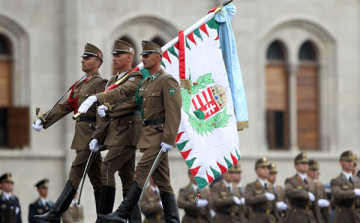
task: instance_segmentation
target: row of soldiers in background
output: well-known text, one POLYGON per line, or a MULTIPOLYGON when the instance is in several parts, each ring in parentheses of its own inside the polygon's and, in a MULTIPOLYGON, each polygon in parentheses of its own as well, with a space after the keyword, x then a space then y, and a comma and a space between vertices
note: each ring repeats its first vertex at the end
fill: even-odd
MULTIPOLYGON (((180 190, 178 200, 178 207, 186 210, 181 222, 199 223, 212 222, 216 223, 239 222, 274 222, 311 223, 344 222, 349 223, 360 222, 360 179, 355 175, 357 163, 355 154, 351 151, 347 151, 341 154, 340 163, 342 170, 341 174, 331 180, 331 205, 330 198, 326 193, 324 185, 318 180, 319 172, 319 165, 316 159, 308 160, 305 153, 300 153, 294 160, 295 167, 297 174, 285 180, 285 189, 276 184, 277 171, 275 162, 268 164, 265 157, 256 161, 255 170, 258 179, 247 185, 245 191, 241 186, 241 168, 239 163, 222 175, 223 179, 211 186, 211 190, 203 189, 198 203, 194 205, 194 200, 198 193, 196 182, 191 172, 189 171, 190 184, 180 190), (333 217, 331 222, 330 215, 331 208, 333 213, 333 217)), ((150 185, 147 189, 141 204, 141 209, 147 223, 164 221, 161 201, 158 195, 158 188, 151 180, 150 185)))
MULTIPOLYGON (((21 214, 21 209, 20 205, 19 200, 13 193, 13 182, 11 173, 4 173, 0 178, 0 183, 2 191, 0 198, 1 211, 0 212, 0 223, 22 223, 21 214)), ((44 179, 35 184, 35 185, 39 194, 39 198, 29 205, 29 212, 28 219, 29 223, 38 223, 39 221, 34 220, 34 216, 43 214, 48 212, 53 206, 53 202, 47 199, 48 193, 49 179, 44 179)), ((84 223, 83 207, 81 205, 77 205, 75 200, 77 196, 75 196, 70 206, 67 210, 62 217, 62 223, 84 223)))

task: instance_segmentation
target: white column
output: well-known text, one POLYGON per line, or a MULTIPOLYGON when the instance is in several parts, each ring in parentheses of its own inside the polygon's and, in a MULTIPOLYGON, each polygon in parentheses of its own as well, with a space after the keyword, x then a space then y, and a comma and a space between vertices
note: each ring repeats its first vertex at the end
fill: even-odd
POLYGON ((289 64, 288 66, 289 82, 289 115, 290 121, 289 119, 290 125, 290 151, 297 152, 299 149, 298 144, 297 123, 297 76, 298 64, 289 64))

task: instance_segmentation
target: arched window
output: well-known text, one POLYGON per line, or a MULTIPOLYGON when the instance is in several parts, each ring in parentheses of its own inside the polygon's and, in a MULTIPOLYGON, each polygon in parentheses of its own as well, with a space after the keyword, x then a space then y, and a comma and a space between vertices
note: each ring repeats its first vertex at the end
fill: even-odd
POLYGON ((314 43, 310 41, 306 41, 301 45, 298 56, 300 63, 299 68, 297 74, 297 112, 298 140, 299 150, 317 150, 320 148, 319 141, 319 79, 317 57, 317 49, 314 43))
POLYGON ((277 40, 272 42, 268 48, 266 55, 268 63, 267 64, 265 73, 266 77, 266 126, 268 146, 271 150, 283 149, 288 149, 289 145, 289 120, 288 85, 288 77, 286 69, 286 53, 284 45, 279 41, 277 40))

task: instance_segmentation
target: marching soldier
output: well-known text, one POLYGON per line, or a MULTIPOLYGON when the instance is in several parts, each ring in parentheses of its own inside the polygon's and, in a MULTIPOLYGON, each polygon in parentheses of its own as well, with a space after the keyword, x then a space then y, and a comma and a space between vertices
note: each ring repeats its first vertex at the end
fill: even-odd
MULTIPOLYGON (((118 104, 109 113, 109 108, 104 105, 98 106, 98 112, 101 118, 93 135, 89 147, 94 149, 98 148, 99 142, 104 141, 104 145, 109 149, 109 151, 103 161, 101 169, 102 175, 102 193, 99 214, 108 214, 112 212, 114 203, 116 186, 114 174, 118 171, 122 182, 124 199, 131 188, 135 170, 135 156, 136 146, 140 136, 141 128, 141 124, 140 112, 138 108, 134 97, 138 86, 143 77, 141 72, 129 72, 132 70, 131 66, 135 52, 134 47, 125 41, 115 40, 113 54, 114 67, 119 72, 107 82, 106 89, 119 81, 121 82, 116 88, 105 93, 97 93, 95 100, 88 99, 85 103, 90 102, 97 101, 101 104, 107 103, 118 104)), ((139 205, 137 204, 131 214, 129 222, 141 222, 141 214, 139 205)), ((87 110, 80 107, 78 111, 86 112, 87 110)))
POLYGON ((140 202, 141 210, 145 216, 145 218, 144 223, 165 223, 164 216, 163 208, 160 196, 159 190, 157 186, 154 182, 151 176, 149 182, 150 186, 145 190, 142 200, 140 202))
POLYGON ((233 173, 233 183, 239 192, 240 196, 241 203, 239 208, 240 210, 240 222, 242 223, 246 223, 248 222, 248 218, 249 210, 245 203, 244 189, 242 188, 241 183, 242 175, 242 171, 240 163, 239 163, 235 165, 228 171, 233 173))
POLYGON ((142 134, 137 145, 144 153, 136 168, 134 182, 129 192, 124 200, 116 211, 108 215, 99 215, 100 218, 109 222, 125 222, 134 207, 138 201, 144 186, 145 181, 155 160, 156 157, 160 150, 164 152, 158 161, 157 165, 152 175, 154 182, 158 185, 165 214, 166 222, 179 222, 179 215, 175 195, 170 182, 169 164, 167 151, 172 150, 180 123, 182 102, 179 83, 173 77, 161 69, 162 50, 157 44, 147 41, 143 41, 142 61, 145 69, 148 69, 150 76, 142 81, 139 86, 137 98, 138 105, 140 105, 143 122, 142 134))
POLYGON ((232 183, 234 176, 232 172, 227 171, 223 175, 223 180, 220 182, 214 184, 211 188, 211 196, 210 200, 211 200, 212 207, 216 213, 215 217, 213 220, 214 223, 232 223, 239 222, 241 213, 240 206, 241 202, 240 195, 239 191, 237 189, 232 183))
POLYGON ((76 193, 68 209, 62 216, 62 222, 65 223, 84 223, 84 214, 83 207, 80 203, 79 206, 76 201, 77 193, 76 193))
MULTIPOLYGON (((75 132, 71 148, 76 150, 76 156, 71 167, 68 180, 62 193, 52 208, 48 213, 41 215, 37 215, 33 218, 38 221, 53 222, 60 222, 61 215, 67 210, 77 190, 84 172, 87 161, 92 151, 89 148, 89 142, 99 120, 96 114, 96 106, 89 105, 90 109, 79 117, 75 125, 75 132)), ((105 91, 104 90, 106 82, 100 75, 98 70, 103 61, 103 54, 97 47, 91 44, 86 43, 82 61, 82 69, 87 75, 86 79, 73 85, 69 98, 63 102, 56 105, 55 109, 44 120, 45 114, 36 121, 33 126, 34 130, 39 131, 43 128, 47 128, 71 112, 77 113, 80 105, 84 104, 85 99, 96 97, 92 95, 105 91)), ((94 152, 90 165, 88 175, 93 186, 96 205, 97 210, 100 201, 101 189, 102 185, 101 178, 101 166, 102 160, 100 152, 94 152)))
POLYGON ((310 186, 310 190, 314 195, 316 199, 316 201, 319 207, 320 211, 321 222, 328 223, 330 223, 330 215, 329 210, 328 208, 330 204, 328 200, 327 201, 327 196, 325 191, 325 187, 319 180, 319 174, 318 169, 319 171, 319 166, 317 161, 316 159, 312 159, 310 160, 309 161, 309 168, 307 174, 309 178, 310 186))
POLYGON ((285 184, 285 196, 289 199, 290 205, 287 218, 287 222, 308 223, 312 223, 321 222, 319 210, 317 205, 315 201, 315 196, 310 190, 309 185, 310 183, 307 177, 308 165, 308 160, 305 153, 301 153, 295 157, 294 164, 298 174, 286 179, 285 184))
POLYGON ((11 173, 4 173, 0 178, 0 184, 2 191, 0 195, 0 208, 1 206, 0 215, 0 222, 5 223, 22 223, 21 214, 21 210, 18 198, 12 194, 13 186, 14 183, 11 177, 12 177, 11 173))
POLYGON ((285 195, 285 190, 280 186, 276 184, 277 172, 275 163, 272 163, 268 165, 269 174, 267 179, 272 185, 276 197, 277 203, 276 203, 279 214, 279 218, 280 217, 283 219, 281 220, 285 220, 286 212, 288 205, 287 206, 288 201, 285 195))
POLYGON ((331 185, 332 205, 336 206, 335 212, 332 219, 332 222, 342 222, 351 223, 360 222, 360 180, 357 176, 353 176, 351 171, 353 167, 353 155, 352 151, 346 151, 341 154, 340 159, 340 164, 342 168, 342 172, 336 178, 332 179, 330 183, 331 185))
POLYGON ((49 201, 47 197, 48 195, 48 187, 49 181, 48 179, 44 179, 40 181, 34 186, 36 186, 39 194, 39 197, 36 201, 29 205, 29 215, 28 217, 29 223, 39 223, 39 221, 34 220, 33 216, 37 215, 41 215, 48 212, 52 207, 53 206, 53 202, 49 201))
POLYGON ((255 166, 255 171, 258 177, 256 181, 249 183, 246 187, 245 197, 245 201, 246 205, 251 206, 252 212, 249 217, 249 222, 268 222, 272 223, 280 221, 277 209, 276 202, 276 197, 274 194, 274 189, 271 184, 267 183, 267 178, 269 173, 267 161, 267 157, 263 157, 263 158, 256 161, 255 166))
POLYGON ((185 210, 185 214, 181 222, 188 223, 201 223, 212 222, 210 211, 210 191, 205 188, 200 191, 200 198, 195 206, 194 201, 198 193, 198 187, 194 177, 191 171, 189 169, 188 174, 190 180, 190 184, 185 187, 180 189, 179 196, 177 202, 179 208, 183 208, 185 210))

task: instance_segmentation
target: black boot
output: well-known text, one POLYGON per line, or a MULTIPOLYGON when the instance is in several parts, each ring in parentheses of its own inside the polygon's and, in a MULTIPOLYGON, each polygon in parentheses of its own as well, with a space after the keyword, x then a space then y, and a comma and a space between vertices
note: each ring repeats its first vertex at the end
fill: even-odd
POLYGON ((95 191, 94 193, 96 208, 96 213, 99 214, 99 208, 101 195, 101 191, 95 191))
POLYGON ((115 222, 126 223, 127 219, 130 215, 134 207, 135 207, 139 200, 142 191, 139 187, 136 182, 134 182, 129 192, 125 198, 116 211, 110 214, 104 215, 100 214, 99 213, 98 218, 107 222, 115 222))
POLYGON ((164 192, 160 194, 163 206, 165 217, 167 223, 180 223, 179 217, 178 206, 176 200, 175 195, 167 192, 164 192))
POLYGON ((34 220, 41 222, 61 223, 61 215, 67 210, 73 199, 76 193, 76 191, 72 184, 68 182, 65 186, 65 187, 62 193, 56 202, 53 207, 49 212, 42 215, 36 215, 34 216, 34 220))
MULTIPOLYGON (((100 203, 98 211, 98 214, 108 214, 112 212, 114 204, 115 194, 116 190, 114 187, 108 186, 104 186, 102 187, 101 198, 100 203)), ((103 221, 98 218, 96 222, 97 223, 102 223, 106 221, 103 221)))
MULTIPOLYGON (((128 222, 131 223, 141 223, 141 211, 139 202, 138 202, 133 209, 129 217, 128 222)), ((126 196, 126 195, 127 194, 123 194, 124 200, 126 196)))

